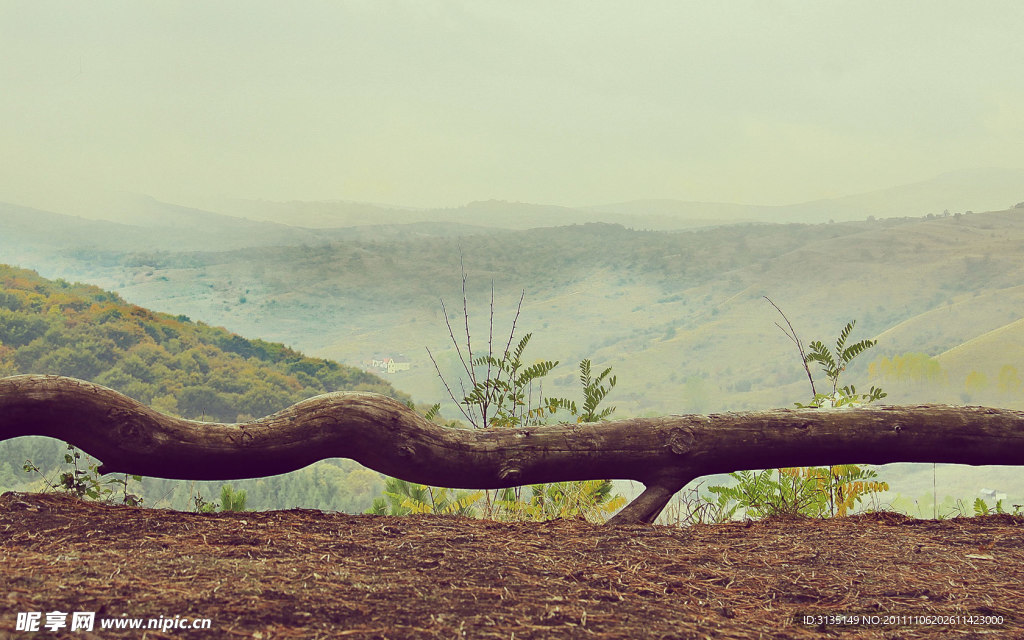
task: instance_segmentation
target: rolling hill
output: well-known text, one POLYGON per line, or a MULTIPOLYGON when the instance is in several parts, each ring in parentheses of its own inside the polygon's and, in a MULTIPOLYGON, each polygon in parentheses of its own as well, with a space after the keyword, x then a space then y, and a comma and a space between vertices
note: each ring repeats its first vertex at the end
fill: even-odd
POLYGON ((774 223, 820 223, 890 217, 940 215, 944 212, 984 211, 1004 209, 1024 200, 1024 170, 991 168, 949 172, 923 181, 853 195, 774 206, 718 202, 699 202, 664 199, 644 199, 625 202, 572 207, 489 200, 443 209, 419 209, 387 205, 338 201, 304 202, 274 202, 220 199, 200 203, 203 208, 253 220, 276 221, 314 228, 330 228, 379 224, 406 224, 414 222, 454 222, 494 228, 521 229, 602 222, 640 229, 671 230, 749 222, 774 223))
MULTIPOLYGON (((259 246, 351 238, 356 227, 373 227, 389 236, 401 235, 406 226, 418 223, 429 235, 474 234, 496 229, 515 230, 601 222, 648 230, 680 230, 739 223, 820 223, 909 216, 941 215, 945 212, 987 211, 1008 208, 1024 200, 1024 170, 991 168, 950 172, 922 181, 869 192, 788 204, 771 205, 650 199, 582 206, 561 206, 539 203, 484 200, 446 208, 414 208, 383 204, 340 201, 300 201, 282 202, 221 198, 208 198, 186 203, 166 203, 148 196, 122 193, 79 199, 72 213, 87 218, 117 223, 129 227, 172 232, 168 239, 188 240, 165 248, 177 250, 259 246)), ((161 237, 128 237, 120 249, 149 248, 161 237)), ((4 218, 15 205, 0 205, 0 229, 4 218)))

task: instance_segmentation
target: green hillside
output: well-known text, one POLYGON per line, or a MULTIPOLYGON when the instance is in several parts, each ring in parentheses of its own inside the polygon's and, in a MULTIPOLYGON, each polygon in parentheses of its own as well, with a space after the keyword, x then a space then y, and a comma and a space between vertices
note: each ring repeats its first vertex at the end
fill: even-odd
POLYGON ((990 398, 995 395, 1014 397, 1018 406, 1024 406, 1024 387, 1021 380, 1021 373, 1024 367, 1024 318, 979 336, 941 354, 937 358, 952 379, 962 381, 964 392, 973 403, 982 398, 990 398))
MULTIPOLYGON (((128 304, 117 295, 93 286, 48 280, 31 271, 0 264, 0 376, 34 373, 67 375, 93 381, 119 391, 164 412, 194 419, 234 422, 267 415, 306 398, 326 392, 350 390, 377 392, 406 401, 410 398, 396 391, 391 385, 373 374, 325 359, 310 358, 279 343, 250 340, 222 329, 128 304)), ((55 442, 35 437, 1 443, 0 486, 18 484, 27 480, 20 468, 26 458, 45 464, 61 452, 55 442)), ((354 463, 334 465, 340 472, 363 471, 362 485, 378 474, 355 468, 354 463)), ((304 470, 322 488, 325 483, 322 471, 304 470)), ((284 494, 290 491, 264 483, 263 494, 284 494)), ((172 491, 156 480, 148 488, 172 491)), ((291 497, 301 500, 301 490, 291 487, 291 497)), ((254 491, 250 503, 260 503, 259 491, 254 491)))
POLYGON ((890 391, 889 403, 943 402, 948 403, 981 404, 1017 409, 1024 409, 1024 384, 1021 380, 1024 369, 1024 323, 1020 310, 1024 297, 1024 285, 956 296, 938 307, 912 317, 877 336, 881 345, 888 345, 887 354, 871 362, 870 379, 890 391), (900 350, 893 349, 890 345, 902 345, 900 350))

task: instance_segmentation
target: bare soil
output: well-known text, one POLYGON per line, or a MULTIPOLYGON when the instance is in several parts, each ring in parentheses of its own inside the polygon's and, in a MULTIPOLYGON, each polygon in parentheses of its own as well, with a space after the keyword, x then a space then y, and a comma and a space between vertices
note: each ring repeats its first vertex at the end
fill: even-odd
POLYGON ((445 638, 545 639, 554 638, 1024 638, 1024 518, 1003 515, 932 521, 885 513, 826 520, 773 520, 688 527, 646 526, 600 526, 581 521, 509 523, 436 516, 387 517, 326 513, 314 510, 204 514, 100 504, 60 495, 7 493, 0 497, 0 637, 29 638, 445 638), (46 630, 30 633, 16 630, 19 612, 52 612, 95 611, 94 631, 46 630), (100 630, 101 619, 122 618, 211 619, 208 630, 100 630))

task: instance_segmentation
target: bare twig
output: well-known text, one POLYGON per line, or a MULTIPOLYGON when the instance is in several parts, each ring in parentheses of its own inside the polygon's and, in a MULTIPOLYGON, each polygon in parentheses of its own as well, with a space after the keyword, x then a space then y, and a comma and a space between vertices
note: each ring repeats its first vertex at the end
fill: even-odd
POLYGON ((466 341, 467 350, 470 367, 470 379, 475 386, 476 382, 475 371, 473 371, 473 358, 469 320, 467 291, 466 293, 467 277, 464 265, 462 251, 460 245, 460 265, 462 280, 462 288, 464 308, 464 314, 466 341))
POLYGON ((434 365, 436 370, 450 397, 462 413, 470 423, 476 425, 471 415, 466 410, 461 402, 456 399, 448 384, 440 370, 437 362, 430 350, 428 346, 426 349, 430 358, 434 365))
MULTIPOLYGON (((451 325, 443 299, 441 299, 441 305, 446 325, 449 330, 450 337, 465 371, 472 381, 473 373, 470 367, 469 367, 456 339, 451 325)), ((447 383, 431 353, 431 358, 434 362, 435 368, 437 372, 453 400, 460 406, 460 410, 474 426, 478 426, 476 420, 470 416, 462 409, 462 405, 459 401, 455 399, 447 383)), ((461 375, 459 379, 462 385, 463 397, 467 395, 461 375)))
POLYGON ((511 343, 512 342, 518 319, 520 315, 523 302, 525 298, 525 290, 522 290, 521 297, 517 305, 516 313, 513 319, 508 341, 505 349, 506 353, 509 352, 511 343))
POLYGON ((808 361, 802 343, 788 318, 780 308, 767 296, 763 296, 781 315, 789 328, 789 332, 776 322, 775 324, 788 337, 795 343, 798 349, 801 360, 807 374, 812 390, 812 397, 817 397, 817 394, 812 374, 809 368, 808 361))
MULTIPOLYGON (((506 345, 502 358, 503 362, 510 352, 511 346, 511 342, 513 341, 518 318, 520 314, 522 305, 525 298, 525 290, 523 290, 519 301, 517 305, 516 313, 513 319, 506 345)), ((500 382, 501 377, 503 370, 499 369, 495 378, 495 382, 500 382)))
POLYGON ((492 363, 494 359, 493 348, 494 307, 494 283, 492 278, 491 284, 490 299, 489 326, 488 345, 487 379, 490 380, 492 371, 492 363))
POLYGON ((454 331, 448 318, 446 307, 442 298, 440 302, 445 320, 452 342, 455 347, 461 362, 468 375, 472 376, 471 369, 467 363, 465 358, 454 335, 454 331))

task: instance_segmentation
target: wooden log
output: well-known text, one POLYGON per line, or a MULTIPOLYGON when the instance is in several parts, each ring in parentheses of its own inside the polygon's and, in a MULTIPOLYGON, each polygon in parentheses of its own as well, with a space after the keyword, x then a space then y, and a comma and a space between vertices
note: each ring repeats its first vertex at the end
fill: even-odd
POLYGON ((601 479, 631 479, 644 483, 647 490, 610 520, 612 524, 653 522, 675 492, 698 476, 742 470, 852 463, 933 462, 979 465, 1024 465, 1024 412, 982 407, 922 406, 877 406, 849 409, 778 409, 755 412, 637 418, 588 424, 561 424, 511 429, 462 430, 435 425, 392 398, 370 393, 330 393, 308 399, 267 417, 241 424, 204 423, 165 415, 106 387, 60 376, 24 375, 0 379, 0 440, 29 435, 50 436, 73 444, 101 461, 100 473, 126 473, 175 479, 220 480, 261 477, 297 470, 324 458, 350 458, 374 470, 412 482, 455 488, 490 489, 547 482, 601 479))

